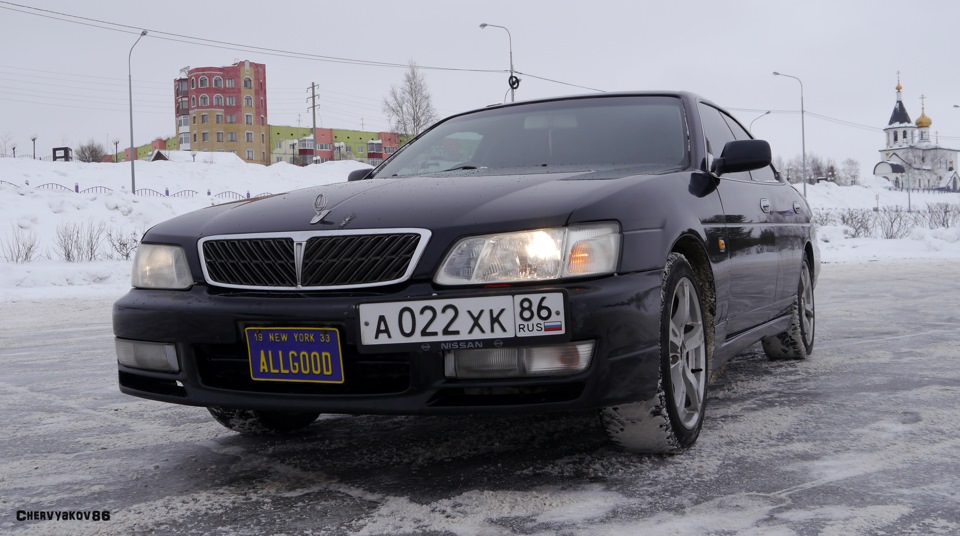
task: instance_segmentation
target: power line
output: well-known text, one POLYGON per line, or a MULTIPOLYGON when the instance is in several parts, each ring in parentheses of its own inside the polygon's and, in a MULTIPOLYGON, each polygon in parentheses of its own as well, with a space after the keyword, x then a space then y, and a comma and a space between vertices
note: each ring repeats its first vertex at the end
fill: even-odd
MULTIPOLYGON (((862 124, 806 110, 805 114, 825 121, 850 127, 877 133, 881 133, 886 129, 874 126, 862 124)), ((763 109, 737 108, 727 108, 728 110, 735 111, 759 113, 767 111, 763 109)), ((801 112, 797 110, 770 110, 774 113, 791 114, 795 115, 801 112)), ((939 139, 956 140, 960 140, 959 136, 948 136, 940 135, 939 139)))
MULTIPOLYGON (((313 54, 203 38, 128 25, 46 9, 33 7, 4 0, 0 0, 0 8, 25 14, 112 31, 134 34, 146 29, 149 33, 147 37, 175 42, 243 52, 256 52, 260 54, 306 60, 366 66, 396 68, 409 68, 408 64, 313 54)), ((481 69, 423 65, 417 65, 418 69, 453 72, 496 73, 505 73, 509 71, 500 69, 481 69)), ((588 90, 602 92, 602 90, 527 73, 521 73, 526 76, 550 82, 588 90)))
MULTIPOLYGON (((127 112, 126 108, 119 109, 115 108, 98 108, 74 105, 72 104, 62 104, 47 102, 39 102, 28 100, 9 98, 4 98, 4 102, 16 102, 41 105, 46 106, 66 107, 66 108, 87 110, 115 112, 127 112)), ((138 113, 163 115, 170 116, 170 111, 165 112, 146 110, 142 112, 138 110, 138 113)))
MULTIPOLYGON (((71 73, 60 71, 42 70, 9 65, 0 64, 0 69, 10 69, 20 71, 26 71, 40 73, 66 76, 80 78, 86 78, 98 80, 109 80, 126 83, 128 79, 110 77, 81 73, 71 73)), ((144 82, 153 85, 167 87, 168 84, 159 82, 144 82)), ((36 76, 34 75, 15 73, 7 73, 23 76, 36 76)))
MULTIPOLYGON (((313 54, 203 38, 118 23, 29 6, 0 0, 0 4, 5 4, 12 7, 0 6, 0 8, 40 17, 125 33, 138 33, 146 28, 148 36, 158 39, 223 49, 247 52, 255 51, 267 55, 340 63, 395 68, 409 68, 408 64, 313 54)), ((494 73, 506 72, 501 70, 474 69, 434 66, 418 66, 418 68, 431 70, 494 73)))
MULTIPOLYGON (((26 84, 30 87, 20 89, 28 89, 32 91, 34 87, 41 85, 48 87, 55 88, 59 87, 68 89, 70 92, 77 91, 93 91, 99 94, 104 93, 126 93, 126 89, 121 89, 119 85, 107 86, 93 83, 95 82, 52 79, 61 83, 40 82, 0 76, 0 82, 4 82, 14 84, 26 84)), ((138 90, 138 94, 143 94, 156 96, 165 98, 170 96, 170 91, 161 93, 151 89, 152 90, 138 90)))
POLYGON ((588 90, 598 92, 606 92, 606 90, 598 89, 590 87, 578 85, 544 77, 542 77, 528 73, 517 71, 515 71, 516 73, 533 78, 559 84, 588 90))
MULTIPOLYGON (((162 40, 199 46, 244 52, 255 52, 266 55, 304 60, 374 67, 399 68, 409 68, 408 64, 383 61, 314 54, 197 37, 135 26, 82 16, 0 0, 0 9, 16 12, 28 15, 120 33, 135 34, 145 29, 149 31, 148 37, 162 40)), ((810 116, 845 126, 881 133, 883 129, 807 111, 810 116)), ((417 69, 454 72, 497 73, 506 73, 506 70, 464 68, 424 65, 417 65, 417 69)), ((558 84, 598 92, 605 92, 605 90, 571 83, 526 72, 515 71, 523 76, 558 84)), ((18 68, 22 70, 79 77, 87 77, 90 75, 63 73, 52 71, 18 68)), ((768 110, 741 108, 728 108, 732 111, 739 111, 760 113, 768 110)), ((792 110, 770 110, 775 113, 795 114, 800 112, 792 110)), ((955 140, 960 138, 953 136, 940 136, 941 139, 955 140)), ((36 76, 36 78, 59 79, 50 77, 36 76)), ((158 87, 164 84, 150 82, 158 87)), ((361 105, 369 109, 373 108, 366 105, 361 105)))
POLYGON ((757 113, 769 112, 773 113, 784 114, 798 114, 801 112, 798 110, 787 110, 765 109, 742 108, 726 107, 725 108, 730 111, 735 111, 757 113))
MULTIPOLYGON (((70 94, 70 96, 63 96, 63 92, 59 91, 55 92, 33 89, 25 90, 22 88, 14 88, 0 85, 0 89, 7 89, 4 95, 16 95, 46 99, 54 99, 57 101, 65 101, 100 104, 114 104, 118 101, 115 99, 100 99, 91 96, 70 94), (72 97, 82 97, 80 98, 70 98, 72 97)), ((164 105, 150 104, 149 107, 157 108, 172 109, 171 105, 164 105)))

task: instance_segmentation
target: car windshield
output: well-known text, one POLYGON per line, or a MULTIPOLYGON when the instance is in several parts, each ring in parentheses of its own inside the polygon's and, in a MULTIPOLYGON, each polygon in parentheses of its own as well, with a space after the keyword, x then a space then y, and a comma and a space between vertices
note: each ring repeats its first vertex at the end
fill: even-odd
POLYGON ((687 160, 686 130, 680 100, 672 97, 654 96, 581 98, 493 108, 452 118, 438 125, 404 148, 377 170, 376 176, 383 178, 480 170, 484 172, 518 168, 563 166, 575 169, 592 169, 614 166, 642 166, 657 169, 681 167, 687 160))

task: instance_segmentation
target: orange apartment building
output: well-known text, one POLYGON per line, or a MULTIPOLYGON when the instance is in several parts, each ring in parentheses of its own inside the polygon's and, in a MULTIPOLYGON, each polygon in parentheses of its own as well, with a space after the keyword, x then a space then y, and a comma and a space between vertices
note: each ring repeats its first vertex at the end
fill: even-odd
POLYGON ((266 65, 243 60, 231 66, 188 68, 181 71, 181 77, 174 81, 178 149, 188 151, 221 151, 232 152, 247 162, 270 164, 270 152, 267 102, 266 65))

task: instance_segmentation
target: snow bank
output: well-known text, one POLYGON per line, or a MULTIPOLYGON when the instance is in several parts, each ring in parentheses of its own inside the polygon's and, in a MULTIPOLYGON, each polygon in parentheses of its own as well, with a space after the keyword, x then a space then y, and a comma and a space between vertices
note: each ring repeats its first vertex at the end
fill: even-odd
MULTIPOLYGON (((138 236, 151 226, 177 215, 234 199, 344 181, 351 171, 370 166, 352 161, 330 162, 301 167, 282 162, 267 166, 243 163, 199 153, 194 161, 174 152, 171 161, 136 162, 136 186, 141 195, 131 196, 130 163, 49 162, 7 158, 0 159, 0 300, 71 295, 120 296, 129 287, 129 261, 111 260, 73 264, 60 260, 57 243, 57 230, 68 225, 101 230, 114 236, 138 236), (24 237, 36 236, 38 247, 34 262, 19 265, 1 260, 17 233, 24 237)), ((842 226, 826 226, 819 229, 819 243, 825 263, 871 262, 908 259, 960 259, 960 229, 916 229, 909 237, 898 240, 848 238, 842 226)), ((815 210, 869 209, 880 207, 920 208, 933 203, 960 204, 960 194, 907 193, 891 189, 887 181, 868 176, 860 186, 843 187, 827 182, 807 186, 808 201, 815 210)), ((111 246, 103 244, 103 252, 113 254, 111 246)))

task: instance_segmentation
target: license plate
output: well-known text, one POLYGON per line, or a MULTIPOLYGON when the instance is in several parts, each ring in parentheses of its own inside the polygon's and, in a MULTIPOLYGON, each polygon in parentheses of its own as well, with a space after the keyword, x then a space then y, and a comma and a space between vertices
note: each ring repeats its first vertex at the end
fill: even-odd
POLYGON ((408 343, 422 343, 465 340, 490 339, 502 339, 550 335, 562 335, 566 333, 564 293, 543 293, 499 296, 361 304, 359 308, 362 345, 374 345, 408 343))
POLYGON ((245 331, 249 355, 252 380, 267 381, 328 383, 344 383, 343 369, 338 330, 329 328, 295 328, 247 327, 245 331))

